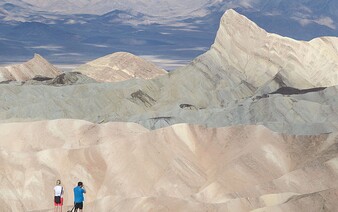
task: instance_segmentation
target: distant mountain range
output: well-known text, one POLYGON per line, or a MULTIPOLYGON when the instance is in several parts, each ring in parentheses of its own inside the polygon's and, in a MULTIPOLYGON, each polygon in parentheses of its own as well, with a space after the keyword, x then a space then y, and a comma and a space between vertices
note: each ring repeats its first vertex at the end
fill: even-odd
POLYGON ((64 0, 51 0, 47 1, 35 0, 0 0, 0 48, 1 64, 25 61, 35 53, 40 54, 55 64, 80 64, 99 57, 119 51, 126 51, 149 59, 166 69, 170 70, 187 63, 192 59, 206 51, 213 42, 219 23, 220 18, 226 9, 233 8, 250 18, 267 31, 297 39, 306 40, 321 36, 338 36, 338 30, 336 25, 338 18, 338 2, 330 0, 316 1, 304 0, 300 2, 295 2, 290 0, 256 1, 236 0, 230 1, 218 0, 170 1, 166 0, 156 1, 122 1, 94 0, 80 0, 76 1, 64 0))

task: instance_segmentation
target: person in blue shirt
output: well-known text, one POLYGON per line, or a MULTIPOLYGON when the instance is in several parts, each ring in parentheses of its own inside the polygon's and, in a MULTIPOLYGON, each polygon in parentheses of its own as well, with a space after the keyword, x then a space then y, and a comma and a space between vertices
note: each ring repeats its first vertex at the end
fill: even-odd
POLYGON ((74 202, 75 212, 77 212, 77 210, 78 208, 80 212, 82 212, 83 206, 84 197, 84 193, 86 193, 86 191, 84 187, 82 182, 78 182, 78 186, 73 189, 74 193, 74 202))

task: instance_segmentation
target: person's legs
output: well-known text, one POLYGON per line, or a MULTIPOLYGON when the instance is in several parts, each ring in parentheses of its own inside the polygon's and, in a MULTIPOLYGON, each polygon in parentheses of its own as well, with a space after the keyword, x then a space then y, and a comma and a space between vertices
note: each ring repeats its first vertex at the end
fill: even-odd
POLYGON ((61 197, 60 210, 60 212, 62 212, 63 201, 63 197, 61 197))
POLYGON ((82 212, 83 206, 83 202, 81 202, 79 208, 79 212, 82 212))
POLYGON ((75 203, 75 212, 77 212, 77 209, 79 209, 79 212, 82 212, 83 206, 83 202, 79 203, 75 203))
POLYGON ((54 206, 54 212, 58 212, 58 205, 55 201, 54 199, 54 204, 55 208, 54 206))
POLYGON ((82 204, 80 203, 75 203, 75 212, 79 211, 78 210, 78 208, 80 212, 82 211, 82 204))
POLYGON ((54 212, 62 212, 63 198, 62 196, 61 198, 61 203, 55 203, 55 200, 54 203, 54 207, 55 205, 54 212))

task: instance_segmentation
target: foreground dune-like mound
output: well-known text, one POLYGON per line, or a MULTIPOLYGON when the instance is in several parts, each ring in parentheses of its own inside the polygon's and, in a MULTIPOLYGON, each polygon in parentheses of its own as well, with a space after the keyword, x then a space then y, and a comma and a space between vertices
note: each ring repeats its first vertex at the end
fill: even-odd
POLYGON ((15 65, 3 67, 0 67, 0 82, 3 81, 25 81, 33 78, 38 75, 46 77, 50 77, 53 78, 62 73, 59 70, 38 54, 35 54, 33 59, 30 60, 22 64, 15 65))
POLYGON ((0 124, 1 147, 0 156, 2 163, 0 168, 1 188, 0 200, 2 208, 15 211, 52 211, 53 186, 56 179, 61 179, 65 188, 65 199, 66 209, 72 206, 72 189, 79 180, 83 181, 87 190, 85 205, 85 211, 226 211, 286 211, 318 211, 322 208, 329 212, 338 207, 336 199, 338 178, 337 163, 337 133, 308 136, 295 136, 275 133, 262 126, 237 126, 225 128, 206 128, 201 126, 181 124, 153 131, 149 131, 137 124, 117 123, 108 123, 99 125, 79 120, 57 120, 26 123, 0 124))
POLYGON ((130 53, 124 52, 117 52, 97 59, 87 63, 75 69, 74 71, 80 72, 100 82, 116 82, 130 79, 135 78, 150 79, 167 73, 166 71, 157 67, 153 64, 145 60, 130 53))

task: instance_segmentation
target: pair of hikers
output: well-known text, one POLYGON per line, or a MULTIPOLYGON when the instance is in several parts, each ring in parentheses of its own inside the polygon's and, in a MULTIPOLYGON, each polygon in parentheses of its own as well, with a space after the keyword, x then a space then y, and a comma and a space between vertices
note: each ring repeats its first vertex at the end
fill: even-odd
MULTIPOLYGON (((78 208, 79 210, 79 212, 82 212, 83 207, 84 195, 82 194, 86 193, 86 191, 82 182, 78 182, 78 185, 73 189, 74 195, 74 207, 69 211, 67 212, 72 212, 74 208, 75 210, 73 211, 77 212, 78 208)), ((63 198, 64 189, 63 188, 61 184, 61 180, 57 180, 56 182, 56 186, 54 188, 54 203, 55 209, 54 207, 54 212, 62 212, 63 198)))

